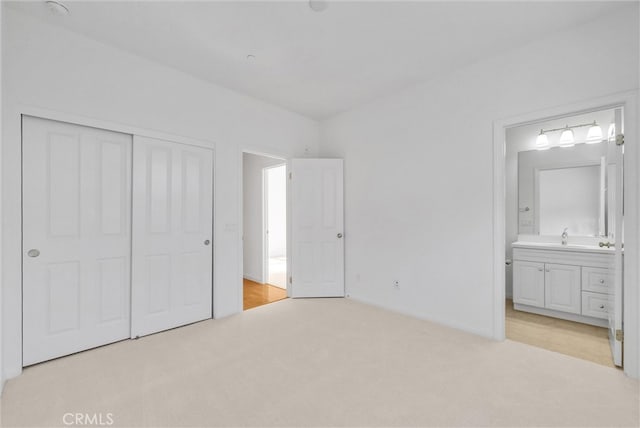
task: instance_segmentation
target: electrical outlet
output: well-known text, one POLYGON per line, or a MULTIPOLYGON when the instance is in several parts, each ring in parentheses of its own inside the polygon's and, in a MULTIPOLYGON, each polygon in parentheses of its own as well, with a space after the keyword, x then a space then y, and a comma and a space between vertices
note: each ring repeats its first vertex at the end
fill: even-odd
POLYGON ((393 284, 395 287, 399 287, 399 282, 398 280, 394 280, 393 283, 393 284))

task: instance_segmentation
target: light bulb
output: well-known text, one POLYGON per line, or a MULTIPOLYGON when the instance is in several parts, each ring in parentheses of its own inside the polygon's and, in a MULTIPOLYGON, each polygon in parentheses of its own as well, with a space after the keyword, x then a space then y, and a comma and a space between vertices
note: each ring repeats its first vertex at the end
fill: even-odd
POLYGON ((559 144, 560 147, 571 147, 575 145, 575 142, 573 130, 572 130, 567 127, 562 133, 560 137, 559 144))
POLYGON ((601 127, 594 122, 594 124, 589 128, 585 142, 588 144, 593 144, 602 142, 603 138, 603 135, 601 127))
POLYGON ((547 135, 543 133, 542 129, 536 139, 536 148, 539 150, 546 149, 544 148, 549 148, 549 143, 547 135))

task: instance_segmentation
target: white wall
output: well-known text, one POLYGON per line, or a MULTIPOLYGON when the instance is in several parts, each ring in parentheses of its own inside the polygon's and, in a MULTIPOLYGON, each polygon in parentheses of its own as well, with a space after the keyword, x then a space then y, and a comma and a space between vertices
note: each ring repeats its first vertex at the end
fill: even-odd
POLYGON ((493 122, 499 119, 584 100, 621 91, 638 89, 638 3, 630 4, 626 10, 539 40, 523 47, 482 61, 323 122, 322 155, 345 158, 346 293, 354 298, 491 337, 498 337, 494 330, 493 237, 493 122), (398 289, 392 285, 395 279, 401 281, 398 289))
POLYGON ((263 168, 284 163, 283 160, 247 153, 243 153, 243 277, 264 284, 268 278, 264 278, 263 261, 264 240, 263 233, 263 207, 262 203, 263 193, 263 168))
POLYGON ((268 212, 267 216, 268 222, 268 256, 271 258, 286 257, 287 208, 286 191, 287 186, 286 177, 286 165, 267 169, 267 188, 268 212))
POLYGON ((2 21, 3 94, 2 167, 3 240, 2 245, 2 325, 4 377, 16 376, 21 371, 21 318, 20 267, 21 261, 20 210, 20 114, 22 106, 43 108, 180 136, 184 136, 215 143, 214 315, 220 317, 241 311, 241 175, 242 150, 249 147, 268 153, 276 153, 288 158, 316 153, 319 129, 317 122, 218 86, 208 84, 170 68, 159 65, 59 28, 54 27, 10 9, 5 9, 2 21))

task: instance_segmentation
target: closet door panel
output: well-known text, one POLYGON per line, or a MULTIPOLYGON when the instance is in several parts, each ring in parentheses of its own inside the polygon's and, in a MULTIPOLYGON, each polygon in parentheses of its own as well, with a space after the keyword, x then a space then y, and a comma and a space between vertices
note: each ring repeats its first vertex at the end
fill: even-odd
POLYGON ((130 249, 131 152, 132 136, 124 134, 66 123, 25 116, 23 120, 23 366, 69 354, 129 337, 130 249))
POLYGON ((141 336, 212 317, 212 206, 213 152, 209 149, 149 138, 136 136, 134 143, 133 253, 132 326, 132 337, 141 336))

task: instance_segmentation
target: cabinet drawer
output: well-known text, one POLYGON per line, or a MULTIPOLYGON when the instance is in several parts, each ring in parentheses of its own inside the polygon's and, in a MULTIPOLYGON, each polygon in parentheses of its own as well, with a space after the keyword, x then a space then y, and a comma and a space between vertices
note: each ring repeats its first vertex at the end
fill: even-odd
POLYGON ((608 295, 605 294, 595 293, 587 291, 582 291, 582 315, 589 316, 597 318, 608 319, 608 295))
POLYGON ((609 293, 609 287, 613 286, 614 277, 609 269, 590 267, 582 267, 582 291, 589 291, 599 293, 609 293))

